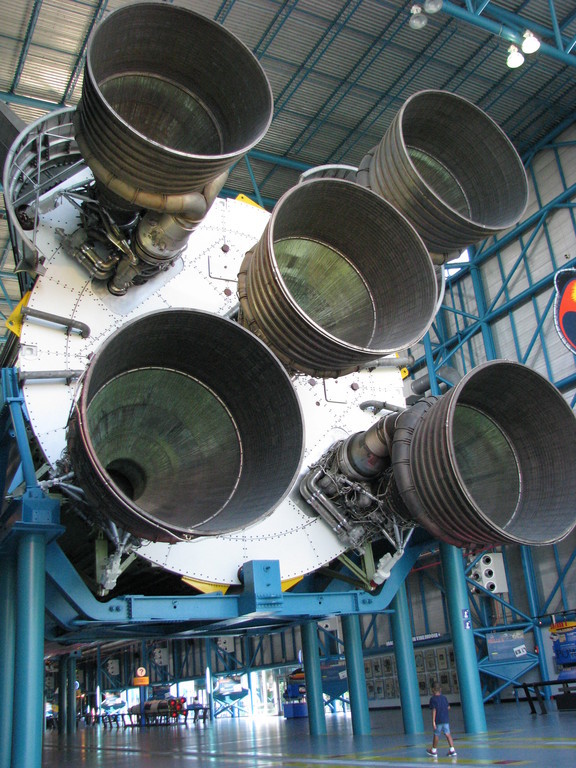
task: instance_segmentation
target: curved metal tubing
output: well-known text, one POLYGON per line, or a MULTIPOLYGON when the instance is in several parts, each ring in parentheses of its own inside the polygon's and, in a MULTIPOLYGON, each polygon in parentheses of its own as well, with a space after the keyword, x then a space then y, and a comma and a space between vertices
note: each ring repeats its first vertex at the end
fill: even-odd
POLYGON ((435 314, 437 287, 434 268, 424 243, 404 216, 378 195, 352 182, 338 179, 319 179, 300 184, 285 194, 278 203, 260 241, 244 260, 238 282, 242 322, 261 337, 290 369, 320 376, 339 376, 387 354, 410 346, 425 334, 435 314))
POLYGON ((56 189, 85 166, 73 135, 73 109, 66 108, 53 111, 30 124, 14 141, 6 158, 3 175, 4 197, 15 258, 17 262, 16 271, 26 271, 33 275, 46 273, 43 263, 43 256, 36 241, 36 235, 40 213, 40 200, 42 196, 46 205, 46 195, 56 189))
POLYGON ((91 361, 79 400, 68 427, 68 450, 78 482, 93 505, 95 515, 107 516, 135 535, 153 540, 170 541, 243 529, 268 515, 290 490, 299 469, 303 450, 303 418, 295 391, 285 369, 257 337, 233 322, 199 310, 166 310, 143 316, 119 329, 98 349, 91 361))

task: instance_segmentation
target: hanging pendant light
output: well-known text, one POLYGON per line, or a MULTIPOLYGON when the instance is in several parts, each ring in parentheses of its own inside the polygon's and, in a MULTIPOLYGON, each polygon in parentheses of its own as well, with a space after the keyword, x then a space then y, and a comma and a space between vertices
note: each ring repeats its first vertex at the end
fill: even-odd
POLYGON ((427 17, 422 11, 422 7, 416 4, 412 6, 410 11, 411 15, 409 22, 409 26, 413 29, 418 30, 423 28, 427 25, 428 21, 427 17))
POLYGON ((443 0, 425 0, 424 5, 424 11, 428 14, 434 14, 438 12, 442 9, 443 4, 443 0))
POLYGON ((523 35, 522 50, 525 54, 531 54, 536 52, 540 47, 540 41, 530 30, 526 30, 523 35))
POLYGON ((508 49, 508 56, 506 62, 508 67, 514 69, 520 67, 524 62, 524 57, 516 45, 511 45, 508 49))

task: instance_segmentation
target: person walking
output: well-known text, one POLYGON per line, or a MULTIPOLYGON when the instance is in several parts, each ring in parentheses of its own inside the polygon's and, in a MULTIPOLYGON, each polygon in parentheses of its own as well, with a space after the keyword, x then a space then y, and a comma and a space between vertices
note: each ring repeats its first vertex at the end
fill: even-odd
POLYGON ((432 746, 426 750, 428 755, 433 756, 437 756, 437 747, 439 739, 442 734, 445 736, 449 746, 448 756, 457 756, 450 730, 449 719, 449 713, 450 705, 447 699, 442 693, 439 685, 433 686, 433 696, 431 697, 429 705, 432 712, 433 737, 432 746))

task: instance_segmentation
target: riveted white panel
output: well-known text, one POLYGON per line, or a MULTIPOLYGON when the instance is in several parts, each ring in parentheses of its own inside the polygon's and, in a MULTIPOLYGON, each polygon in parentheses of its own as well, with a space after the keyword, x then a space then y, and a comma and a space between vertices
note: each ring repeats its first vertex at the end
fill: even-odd
MULTIPOLYGON (((67 318, 89 326, 88 338, 57 324, 31 319, 24 323, 19 368, 27 378, 23 389, 34 432, 48 461, 54 466, 66 448, 66 425, 78 386, 77 381, 33 379, 34 372, 86 370, 92 353, 118 328, 138 316, 167 308, 195 308, 221 315, 232 312, 237 305, 236 276, 246 252, 259 240, 270 215, 261 208, 239 201, 217 199, 202 225, 192 236, 187 250, 172 268, 141 286, 130 289, 125 297, 110 296, 105 285, 90 279, 87 272, 62 251, 54 228, 59 227, 70 235, 78 225, 75 209, 62 198, 54 209, 43 213, 38 242, 45 259, 46 273, 38 279, 28 307, 67 318)), ((300 576, 325 564, 345 550, 339 539, 302 499, 298 489, 300 477, 336 441, 369 427, 375 419, 370 411, 359 408, 364 401, 375 400, 404 405, 401 376, 397 368, 379 368, 354 373, 336 380, 323 380, 304 375, 293 376, 293 384, 301 404, 305 429, 304 457, 299 478, 283 502, 266 518, 251 526, 226 535, 199 538, 175 544, 143 542, 137 554, 166 569, 194 579, 225 584, 238 584, 238 571, 245 562, 255 559, 279 560, 282 580, 300 576)))

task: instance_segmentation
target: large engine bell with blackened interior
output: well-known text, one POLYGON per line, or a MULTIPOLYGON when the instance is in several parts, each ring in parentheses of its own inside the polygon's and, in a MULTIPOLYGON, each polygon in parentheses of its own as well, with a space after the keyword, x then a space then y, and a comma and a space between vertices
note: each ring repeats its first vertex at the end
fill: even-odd
POLYGON ((90 363, 78 402, 68 427, 68 451, 78 484, 84 489, 97 517, 108 517, 138 537, 171 542, 200 535, 215 535, 244 528, 267 516, 287 494, 299 469, 303 450, 303 421, 298 398, 284 367, 255 335, 230 320, 201 311, 174 309, 147 314, 116 331, 98 350, 90 363))
POLYGON ((380 196, 352 182, 335 179, 318 179, 303 183, 291 189, 280 199, 260 240, 244 260, 238 279, 242 323, 259 335, 290 369, 324 377, 336 377, 354 370, 382 356, 411 346, 425 334, 434 317, 437 300, 437 283, 433 265, 423 241, 408 220, 380 196))
POLYGON ((198 192, 225 172, 265 135, 272 118, 273 100, 269 83, 258 61, 243 43, 219 24, 185 8, 164 3, 135 3, 114 11, 96 29, 89 42, 82 96, 76 115, 76 140, 83 156, 102 188, 119 203, 141 209, 179 213, 197 212, 198 192))
POLYGON ((402 211, 415 227, 431 252, 441 254, 460 250, 487 237, 504 231, 519 221, 527 206, 528 188, 526 173, 521 160, 510 140, 495 122, 480 108, 460 96, 444 91, 427 90, 413 94, 403 105, 382 140, 361 162, 357 180, 381 195, 402 211))

